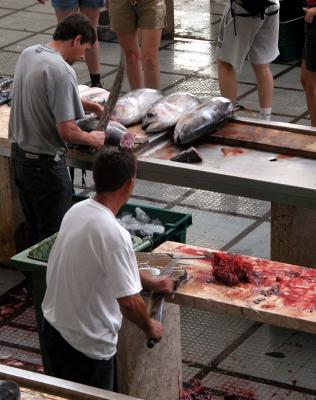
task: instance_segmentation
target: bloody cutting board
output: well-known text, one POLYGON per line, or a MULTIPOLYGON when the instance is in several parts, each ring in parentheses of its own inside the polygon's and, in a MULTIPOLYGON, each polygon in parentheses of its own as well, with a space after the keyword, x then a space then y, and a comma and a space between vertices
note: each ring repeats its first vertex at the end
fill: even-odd
POLYGON ((166 242, 153 251, 160 253, 173 253, 177 255, 205 255, 205 259, 183 260, 187 265, 181 264, 181 268, 186 268, 189 278, 188 282, 178 289, 174 301, 180 305, 215 312, 238 316, 248 319, 312 333, 316 333, 316 270, 278 262, 246 256, 242 256, 245 261, 251 263, 258 279, 253 283, 242 283, 234 287, 229 287, 214 281, 212 270, 212 254, 215 250, 171 242, 166 242))
POLYGON ((316 134, 307 134, 278 129, 274 129, 266 127, 255 126, 250 124, 249 125, 241 123, 230 122, 224 127, 218 131, 213 133, 204 139, 209 142, 254 149, 300 157, 316 159, 316 134))

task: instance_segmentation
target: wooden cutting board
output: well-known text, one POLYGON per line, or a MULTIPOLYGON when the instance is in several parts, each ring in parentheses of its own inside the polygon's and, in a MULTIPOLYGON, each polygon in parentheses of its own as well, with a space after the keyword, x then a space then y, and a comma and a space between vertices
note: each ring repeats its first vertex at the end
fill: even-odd
POLYGON ((231 122, 218 131, 213 133, 204 139, 209 142, 254 149, 283 154, 290 156, 295 156, 316 159, 316 132, 314 135, 275 129, 239 123, 231 122))
POLYGON ((312 333, 316 333, 316 270, 247 256, 242 256, 246 261, 252 263, 254 270, 260 278, 257 283, 243 283, 234 287, 229 287, 219 283, 210 282, 213 280, 211 255, 215 250, 171 242, 166 242, 153 251, 160 253, 171 252, 177 255, 205 255, 206 259, 194 260, 183 260, 187 265, 181 265, 181 268, 186 268, 189 278, 188 282, 177 291, 174 301, 180 305, 215 312, 239 316, 243 318, 271 324, 312 333))

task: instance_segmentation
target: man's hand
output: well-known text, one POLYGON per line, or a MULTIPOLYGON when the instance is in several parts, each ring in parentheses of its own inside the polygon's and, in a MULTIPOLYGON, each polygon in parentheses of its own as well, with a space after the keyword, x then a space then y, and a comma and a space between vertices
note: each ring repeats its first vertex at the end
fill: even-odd
POLYGON ((138 294, 136 295, 128 296, 121 298, 117 298, 121 311, 122 315, 130 321, 136 324, 145 334, 147 338, 151 338, 158 342, 162 338, 163 334, 163 327, 161 323, 150 318, 145 305, 143 298, 138 294))
POLYGON ((147 337, 155 340, 155 342, 159 342, 161 339, 163 335, 164 330, 163 325, 159 322, 152 319, 150 321, 150 328, 148 332, 146 332, 146 335, 147 337))
POLYGON ((95 109, 94 111, 96 115, 100 118, 103 112, 104 108, 103 106, 98 103, 95 103, 95 109))
POLYGON ((85 111, 91 112, 95 113, 98 117, 100 117, 103 111, 104 107, 98 103, 90 100, 85 99, 81 99, 82 105, 85 111))
POLYGON ((92 131, 88 134, 89 136, 89 142, 90 146, 95 148, 97 149, 101 148, 104 144, 105 138, 105 133, 102 131, 92 131))
POLYGON ((75 122, 74 120, 65 121, 57 124, 57 128, 59 133, 61 137, 66 143, 73 144, 81 144, 90 146, 98 149, 104 145, 106 134, 102 131, 92 131, 89 133, 81 130, 79 126, 75 122))
POLYGON ((312 23, 315 15, 316 15, 316 7, 314 7, 309 9, 307 8, 303 8, 303 10, 304 10, 306 14, 305 15, 305 22, 308 23, 312 23))
POLYGON ((153 279, 153 285, 152 289, 155 293, 168 294, 172 293, 175 287, 175 281, 169 277, 167 276, 158 276, 153 279))
POLYGON ((154 276, 149 273, 145 271, 140 271, 140 276, 142 284, 142 285, 145 289, 150 290, 156 293, 167 294, 169 294, 173 292, 175 285, 175 283, 173 279, 172 279, 168 276, 154 276))

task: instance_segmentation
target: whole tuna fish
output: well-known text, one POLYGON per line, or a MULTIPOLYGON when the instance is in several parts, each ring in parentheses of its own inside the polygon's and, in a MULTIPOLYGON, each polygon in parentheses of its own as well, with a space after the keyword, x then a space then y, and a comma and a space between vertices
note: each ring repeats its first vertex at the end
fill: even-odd
POLYGON ((112 117, 120 123, 126 126, 132 125, 138 123, 142 120, 148 109, 155 102, 162 98, 162 94, 158 90, 152 89, 136 89, 120 97, 117 102, 113 113, 112 117))
POLYGON ((174 143, 187 144, 196 140, 204 135, 212 132, 217 129, 220 125, 232 115, 234 107, 231 101, 223 97, 215 97, 196 107, 190 112, 182 116, 177 123, 174 133, 174 143))
POLYGON ((191 95, 193 94, 180 92, 168 95, 164 97, 158 101, 149 108, 143 120, 142 125, 143 129, 146 129, 146 133, 151 133, 160 132, 168 129, 176 125, 177 122, 181 115, 189 111, 193 108, 199 104, 199 100, 195 96, 191 95))

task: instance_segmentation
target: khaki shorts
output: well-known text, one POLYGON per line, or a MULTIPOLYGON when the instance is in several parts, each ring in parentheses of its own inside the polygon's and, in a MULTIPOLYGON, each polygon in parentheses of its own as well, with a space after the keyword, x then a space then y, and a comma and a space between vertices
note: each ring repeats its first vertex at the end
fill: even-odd
POLYGON ((134 32, 137 28, 144 29, 163 29, 166 25, 166 6, 164 0, 137 0, 133 6, 131 0, 110 0, 109 5, 110 27, 113 32, 123 33, 134 32))
MULTIPOLYGON (((247 56, 250 62, 254 64, 268 64, 274 60, 279 54, 278 46, 279 26, 279 13, 273 15, 267 16, 263 19, 259 18, 235 16, 236 33, 235 34, 234 20, 231 13, 230 1, 224 12, 221 23, 218 40, 217 51, 217 58, 232 65, 238 73, 241 71, 244 62, 247 56)), ((235 13, 241 13, 246 11, 236 4, 233 5, 235 13)), ((274 0, 277 6, 279 4, 278 0, 274 0)))

